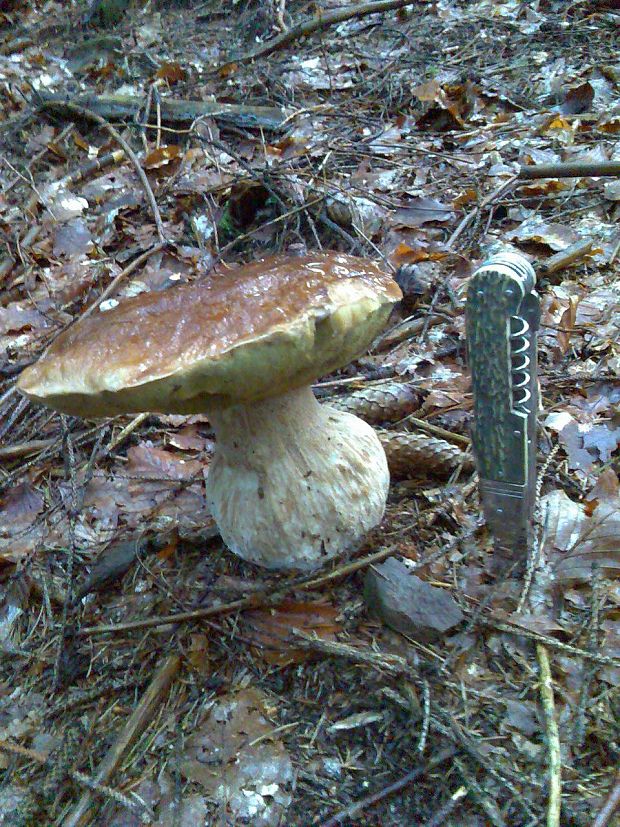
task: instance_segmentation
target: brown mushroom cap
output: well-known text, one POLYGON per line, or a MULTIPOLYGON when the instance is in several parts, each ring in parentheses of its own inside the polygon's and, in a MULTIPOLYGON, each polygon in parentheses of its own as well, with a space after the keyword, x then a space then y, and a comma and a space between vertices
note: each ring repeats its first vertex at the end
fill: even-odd
POLYGON ((365 350, 384 325, 392 306, 402 296, 396 283, 373 262, 339 253, 314 253, 301 258, 273 257, 211 275, 205 283, 142 294, 75 324, 57 338, 40 360, 22 373, 17 388, 28 397, 68 414, 98 416, 145 411, 194 413, 274 396, 301 386, 345 364, 365 350))

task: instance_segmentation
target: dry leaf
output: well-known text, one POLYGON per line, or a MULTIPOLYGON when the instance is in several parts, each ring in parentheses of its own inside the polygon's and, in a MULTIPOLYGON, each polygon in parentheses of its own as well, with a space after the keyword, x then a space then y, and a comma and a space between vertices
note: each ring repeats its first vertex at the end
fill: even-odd
POLYGON ((267 663, 282 665, 302 662, 313 657, 311 651, 299 649, 295 645, 295 639, 291 634, 292 628, 316 636, 324 640, 334 640, 337 632, 341 631, 341 625, 336 620, 339 611, 329 603, 321 602, 297 602, 287 599, 274 609, 264 609, 246 612, 243 617, 243 630, 245 635, 252 643, 256 651, 267 663))
POLYGON ((276 736, 273 727, 267 719, 266 698, 254 689, 246 689, 219 699, 211 708, 205 721, 187 741, 185 751, 180 760, 181 772, 189 779, 201 785, 219 806, 221 815, 229 815, 235 824, 250 824, 254 827, 277 827, 285 822, 284 815, 292 799, 290 792, 294 778, 291 760, 283 744, 276 736))
POLYGON ((578 235, 567 226, 555 223, 546 223, 538 219, 528 219, 509 234, 509 238, 516 241, 527 242, 532 242, 546 245, 555 251, 563 250, 580 240, 578 235))
POLYGON ((147 169, 157 169, 169 164, 174 161, 180 158, 182 152, 181 147, 174 145, 166 145, 158 148, 148 153, 144 159, 143 166, 147 169))
POLYGON ((568 90, 560 109, 562 113, 571 115, 589 111, 591 109, 595 94, 593 87, 588 81, 578 86, 568 90))
POLYGON ((155 76, 156 78, 166 80, 169 84, 173 84, 186 78, 186 73, 185 71, 178 62, 164 62, 157 71, 155 76))
POLYGON ((620 500, 604 501, 596 507, 591 517, 587 516, 585 507, 569 499, 563 491, 554 491, 544 497, 541 503, 543 510, 543 520, 546 527, 546 552, 553 565, 557 582, 563 587, 576 583, 591 582, 595 565, 603 573, 618 575, 620 571, 620 500))
POLYGON ((421 197, 412 199, 408 202, 407 206, 395 210, 390 219, 392 226, 397 227, 417 228, 427 223, 436 221, 440 222, 449 221, 455 216, 450 206, 444 204, 434 199, 421 197))

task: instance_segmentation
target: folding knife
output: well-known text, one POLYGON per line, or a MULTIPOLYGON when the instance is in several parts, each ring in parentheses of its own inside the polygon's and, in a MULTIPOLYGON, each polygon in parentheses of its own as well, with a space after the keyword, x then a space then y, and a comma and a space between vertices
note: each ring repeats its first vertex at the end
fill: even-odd
POLYGON ((494 255, 477 269, 470 280, 467 297, 466 322, 468 360, 471 369, 474 405, 473 446, 480 479, 480 492, 486 521, 505 556, 514 561, 525 554, 531 541, 536 484, 536 421, 538 406, 537 349, 536 335, 540 316, 540 301, 535 289, 536 276, 532 267, 525 258, 514 252, 494 255))

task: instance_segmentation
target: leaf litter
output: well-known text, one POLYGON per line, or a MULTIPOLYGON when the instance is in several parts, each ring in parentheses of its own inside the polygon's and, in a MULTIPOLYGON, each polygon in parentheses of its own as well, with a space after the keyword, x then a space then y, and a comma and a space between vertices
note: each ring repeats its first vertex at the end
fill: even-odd
POLYGON ((616 179, 597 176, 519 180, 520 165, 618 162, 620 79, 613 39, 618 17, 611 3, 437 2, 351 19, 246 63, 243 54, 278 35, 277 5, 287 27, 309 19, 312 10, 291 0, 285 4, 170 4, 131 5, 111 32, 94 12, 86 25, 86 3, 3 4, 0 13, 0 443, 0 722, 2 743, 32 753, 1 752, 0 824, 63 823, 86 789, 73 770, 93 780, 104 751, 116 741, 165 655, 181 653, 180 673, 106 787, 94 793, 93 823, 109 825, 318 824, 375 792, 379 797, 352 817, 360 826, 431 822, 450 804, 454 823, 520 825, 545 820, 547 747, 532 636, 543 634, 550 656, 563 763, 563 824, 589 825, 615 784, 620 600, 618 542, 619 211, 616 179), (104 423, 60 418, 15 397, 15 377, 68 325, 103 302, 207 279, 216 261, 233 263, 284 250, 302 252, 323 247, 386 260, 407 294, 382 339, 356 363, 316 384, 321 400, 364 417, 395 443, 427 435, 394 476, 386 517, 359 555, 381 553, 410 571, 394 585, 423 589, 426 631, 420 632, 420 603, 407 615, 405 597, 382 619, 364 600, 364 570, 307 583, 260 572, 224 551, 208 511, 204 486, 214 442, 207 417, 119 417, 104 423), (539 467, 546 463, 539 506, 542 543, 525 604, 526 576, 497 579, 468 461, 438 476, 437 452, 468 452, 472 402, 464 351, 464 298, 468 278, 479 262, 501 248, 522 252, 538 270, 543 313, 539 339, 542 400, 539 467), (146 172, 170 246, 147 255, 158 236, 145 188, 113 136, 87 123, 37 111, 32 92, 135 95, 149 111, 115 124, 146 172), (209 100, 287 110, 283 129, 272 131, 210 115, 175 126, 159 119, 160 99, 209 100), (200 610, 214 610, 208 618, 104 635, 84 634, 84 629, 200 610), (587 241, 587 253, 545 274, 544 263, 587 241), (450 743, 459 759, 435 770, 428 763, 450 743), (393 783, 420 765, 424 773, 392 794, 393 783), (63 682, 55 681, 60 638, 64 639, 63 682), (62 747, 77 721, 79 751, 62 747), (124 268, 143 253, 147 259, 132 273, 124 268))

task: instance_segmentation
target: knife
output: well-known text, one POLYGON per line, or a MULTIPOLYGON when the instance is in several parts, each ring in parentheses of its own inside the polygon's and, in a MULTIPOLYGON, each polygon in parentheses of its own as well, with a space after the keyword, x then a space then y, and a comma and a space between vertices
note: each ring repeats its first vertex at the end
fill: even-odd
POLYGON ((495 539, 499 557, 513 561, 525 558, 532 539, 536 484, 536 420, 538 407, 537 352, 536 336, 540 317, 540 300, 535 290, 536 276, 531 264, 521 255, 509 252, 495 255, 482 264, 474 273, 469 283, 466 310, 467 353, 471 371, 474 406, 472 440, 479 477, 480 493, 485 519, 495 539))

